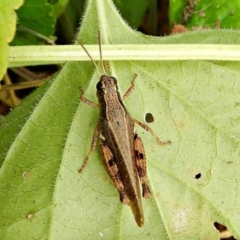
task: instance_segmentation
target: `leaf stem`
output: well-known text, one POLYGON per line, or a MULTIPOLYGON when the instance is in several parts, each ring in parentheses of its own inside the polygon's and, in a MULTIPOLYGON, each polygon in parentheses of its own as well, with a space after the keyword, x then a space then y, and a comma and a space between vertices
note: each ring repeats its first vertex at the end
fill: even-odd
MULTIPOLYGON (((103 45, 102 48, 104 60, 131 60, 138 61, 153 60, 157 61, 174 60, 174 61, 181 60, 207 60, 240 61, 240 45, 228 45, 206 44, 166 44, 144 45, 128 45, 103 45)), ((67 61, 90 61, 89 58, 80 46, 76 45, 69 45, 65 46, 21 46, 10 47, 9 58, 9 67, 14 67, 34 65, 55 64, 63 63, 67 61)), ((84 45, 94 60, 100 60, 99 49, 98 45, 84 45)))

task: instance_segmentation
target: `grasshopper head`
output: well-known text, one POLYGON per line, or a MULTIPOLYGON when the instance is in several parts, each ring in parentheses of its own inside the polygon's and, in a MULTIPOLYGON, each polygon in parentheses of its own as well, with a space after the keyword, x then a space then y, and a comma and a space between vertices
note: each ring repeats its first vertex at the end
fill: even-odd
POLYGON ((97 90, 97 91, 100 95, 100 91, 101 92, 105 94, 113 94, 113 93, 118 91, 118 89, 117 80, 113 77, 109 77, 105 75, 102 75, 99 81, 96 86, 97 90))

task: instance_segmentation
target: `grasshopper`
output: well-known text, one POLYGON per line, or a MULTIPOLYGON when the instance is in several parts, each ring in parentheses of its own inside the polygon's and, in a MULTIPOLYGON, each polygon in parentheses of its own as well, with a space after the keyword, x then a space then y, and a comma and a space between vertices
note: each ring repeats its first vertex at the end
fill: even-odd
POLYGON ((148 126, 131 117, 123 103, 133 90, 135 85, 134 84, 137 75, 135 74, 131 82, 131 85, 122 98, 119 92, 116 78, 107 76, 103 63, 101 50, 100 33, 99 36, 99 45, 100 57, 104 74, 102 76, 96 64, 84 46, 79 41, 79 43, 87 54, 95 66, 99 74, 99 80, 96 86, 97 92, 98 104, 95 103, 84 97, 84 93, 80 87, 82 93, 80 99, 87 104, 95 107, 99 107, 100 111, 100 115, 98 123, 94 133, 93 139, 91 144, 91 148, 82 166, 78 171, 81 173, 87 162, 92 151, 95 149, 98 138, 100 138, 100 147, 105 163, 107 171, 118 191, 120 196, 120 201, 124 204, 130 205, 136 222, 140 228, 144 223, 144 217, 141 194, 139 183, 139 179, 142 186, 142 197, 147 198, 151 197, 151 192, 147 182, 147 172, 145 152, 141 138, 138 135, 134 130, 134 123, 138 124, 153 135, 161 145, 170 144, 172 142, 162 142, 148 126))

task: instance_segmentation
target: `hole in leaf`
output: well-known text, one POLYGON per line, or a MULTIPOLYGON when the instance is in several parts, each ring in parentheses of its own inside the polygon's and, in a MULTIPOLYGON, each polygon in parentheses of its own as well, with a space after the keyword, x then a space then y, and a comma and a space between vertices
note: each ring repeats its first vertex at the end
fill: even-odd
POLYGON ((195 179, 200 179, 201 177, 201 173, 199 173, 195 175, 195 179))
POLYGON ((153 117, 152 113, 149 112, 145 114, 145 121, 148 123, 152 123, 154 121, 154 117, 153 117))
POLYGON ((227 230, 227 227, 217 222, 213 222, 215 223, 213 224, 215 228, 219 231, 219 239, 224 240, 237 240, 233 237, 232 233, 227 230))

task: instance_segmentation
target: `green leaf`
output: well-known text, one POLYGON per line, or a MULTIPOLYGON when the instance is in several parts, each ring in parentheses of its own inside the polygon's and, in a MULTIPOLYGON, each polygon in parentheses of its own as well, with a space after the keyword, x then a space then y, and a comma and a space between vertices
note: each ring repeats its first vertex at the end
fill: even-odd
POLYGON ((28 32, 28 29, 42 35, 47 38, 52 38, 55 30, 55 25, 56 19, 54 18, 53 7, 49 4, 47 0, 25 0, 23 6, 17 11, 18 17, 18 25, 20 26, 14 39, 11 45, 31 45, 38 44, 42 41, 31 33, 28 32))
POLYGON ((15 33, 16 27, 16 15, 14 11, 16 9, 20 7, 23 2, 23 0, 17 0, 11 1, 5 0, 1 0, 0 3, 0 53, 1 51, 0 58, 0 79, 2 79, 2 77, 6 70, 8 62, 8 56, 9 48, 8 44, 12 39, 15 33))
POLYGON ((128 22, 130 26, 134 28, 138 28, 143 21, 144 17, 149 5, 149 0, 134 0, 130 1, 124 0, 126 1, 120 0, 114 0, 114 4, 115 3, 117 8, 119 9, 121 13, 123 18, 128 22))
POLYGON ((189 26, 202 26, 215 27, 218 21, 221 28, 233 28, 238 29, 240 28, 240 24, 239 20, 240 14, 236 9, 239 9, 239 5, 238 1, 234 1, 230 2, 226 0, 216 0, 212 1, 207 1, 199 3, 194 10, 194 13, 189 23, 189 26))
POLYGON ((66 7, 69 3, 69 0, 51 0, 47 1, 51 4, 52 4, 54 11, 54 16, 57 18, 63 13, 66 7))
POLYGON ((68 1, 68 3, 65 8, 65 4, 66 4, 65 0, 62 0, 57 3, 53 5, 54 9, 55 15, 61 14, 58 19, 57 24, 57 30, 58 41, 65 44, 67 43, 72 44, 73 40, 75 37, 77 30, 79 26, 79 23, 83 13, 85 1, 74 0, 68 1))
POLYGON ((169 3, 169 16, 170 24, 172 25, 176 23, 182 23, 183 12, 185 5, 186 7, 187 2, 183 0, 170 0, 169 3))
POLYGON ((238 1, 217 0, 209 1, 188 1, 192 4, 188 4, 186 1, 178 0, 170 1, 170 9, 169 13, 170 17, 170 22, 173 24, 177 23, 181 23, 184 14, 184 10, 188 5, 188 9, 186 12, 185 16, 188 16, 186 25, 188 28, 193 27, 199 26, 207 28, 209 27, 212 28, 219 25, 222 28, 232 28, 239 29, 240 25, 239 19, 240 15, 239 11, 235 10, 239 8, 239 4, 238 1))
MULTIPOLYGON (((122 96, 130 85, 133 74, 138 73, 135 90, 124 103, 133 118, 144 121, 145 113, 153 113, 154 121, 149 125, 163 141, 172 140, 172 146, 159 146, 154 137, 137 126, 137 131, 143 140, 147 157, 149 180, 153 197, 148 200, 143 200, 145 224, 142 228, 137 227, 130 208, 120 203, 118 194, 106 171, 98 148, 93 152, 87 165, 81 175, 77 172, 90 149, 93 133, 98 120, 98 110, 79 101, 79 85, 85 90, 85 96, 96 102, 95 87, 99 77, 91 62, 76 63, 66 63, 53 81, 40 88, 7 117, 6 122, 0 129, 0 143, 2 163, 0 174, 0 239, 94 239, 98 238, 117 239, 219 239, 218 232, 214 227, 214 222, 222 223, 233 233, 236 239, 240 237, 239 222, 239 213, 240 208, 238 187, 240 166, 239 155, 239 105, 240 101, 239 62, 185 61, 113 61, 108 63, 111 74, 117 78, 122 96)), ((131 30, 120 17, 112 1, 88 1, 79 37, 84 44, 97 44, 97 33, 100 28, 103 44, 117 44, 206 43, 225 43, 227 35, 229 44, 239 44, 238 32, 224 30, 191 33, 163 38, 152 38, 131 30)))

